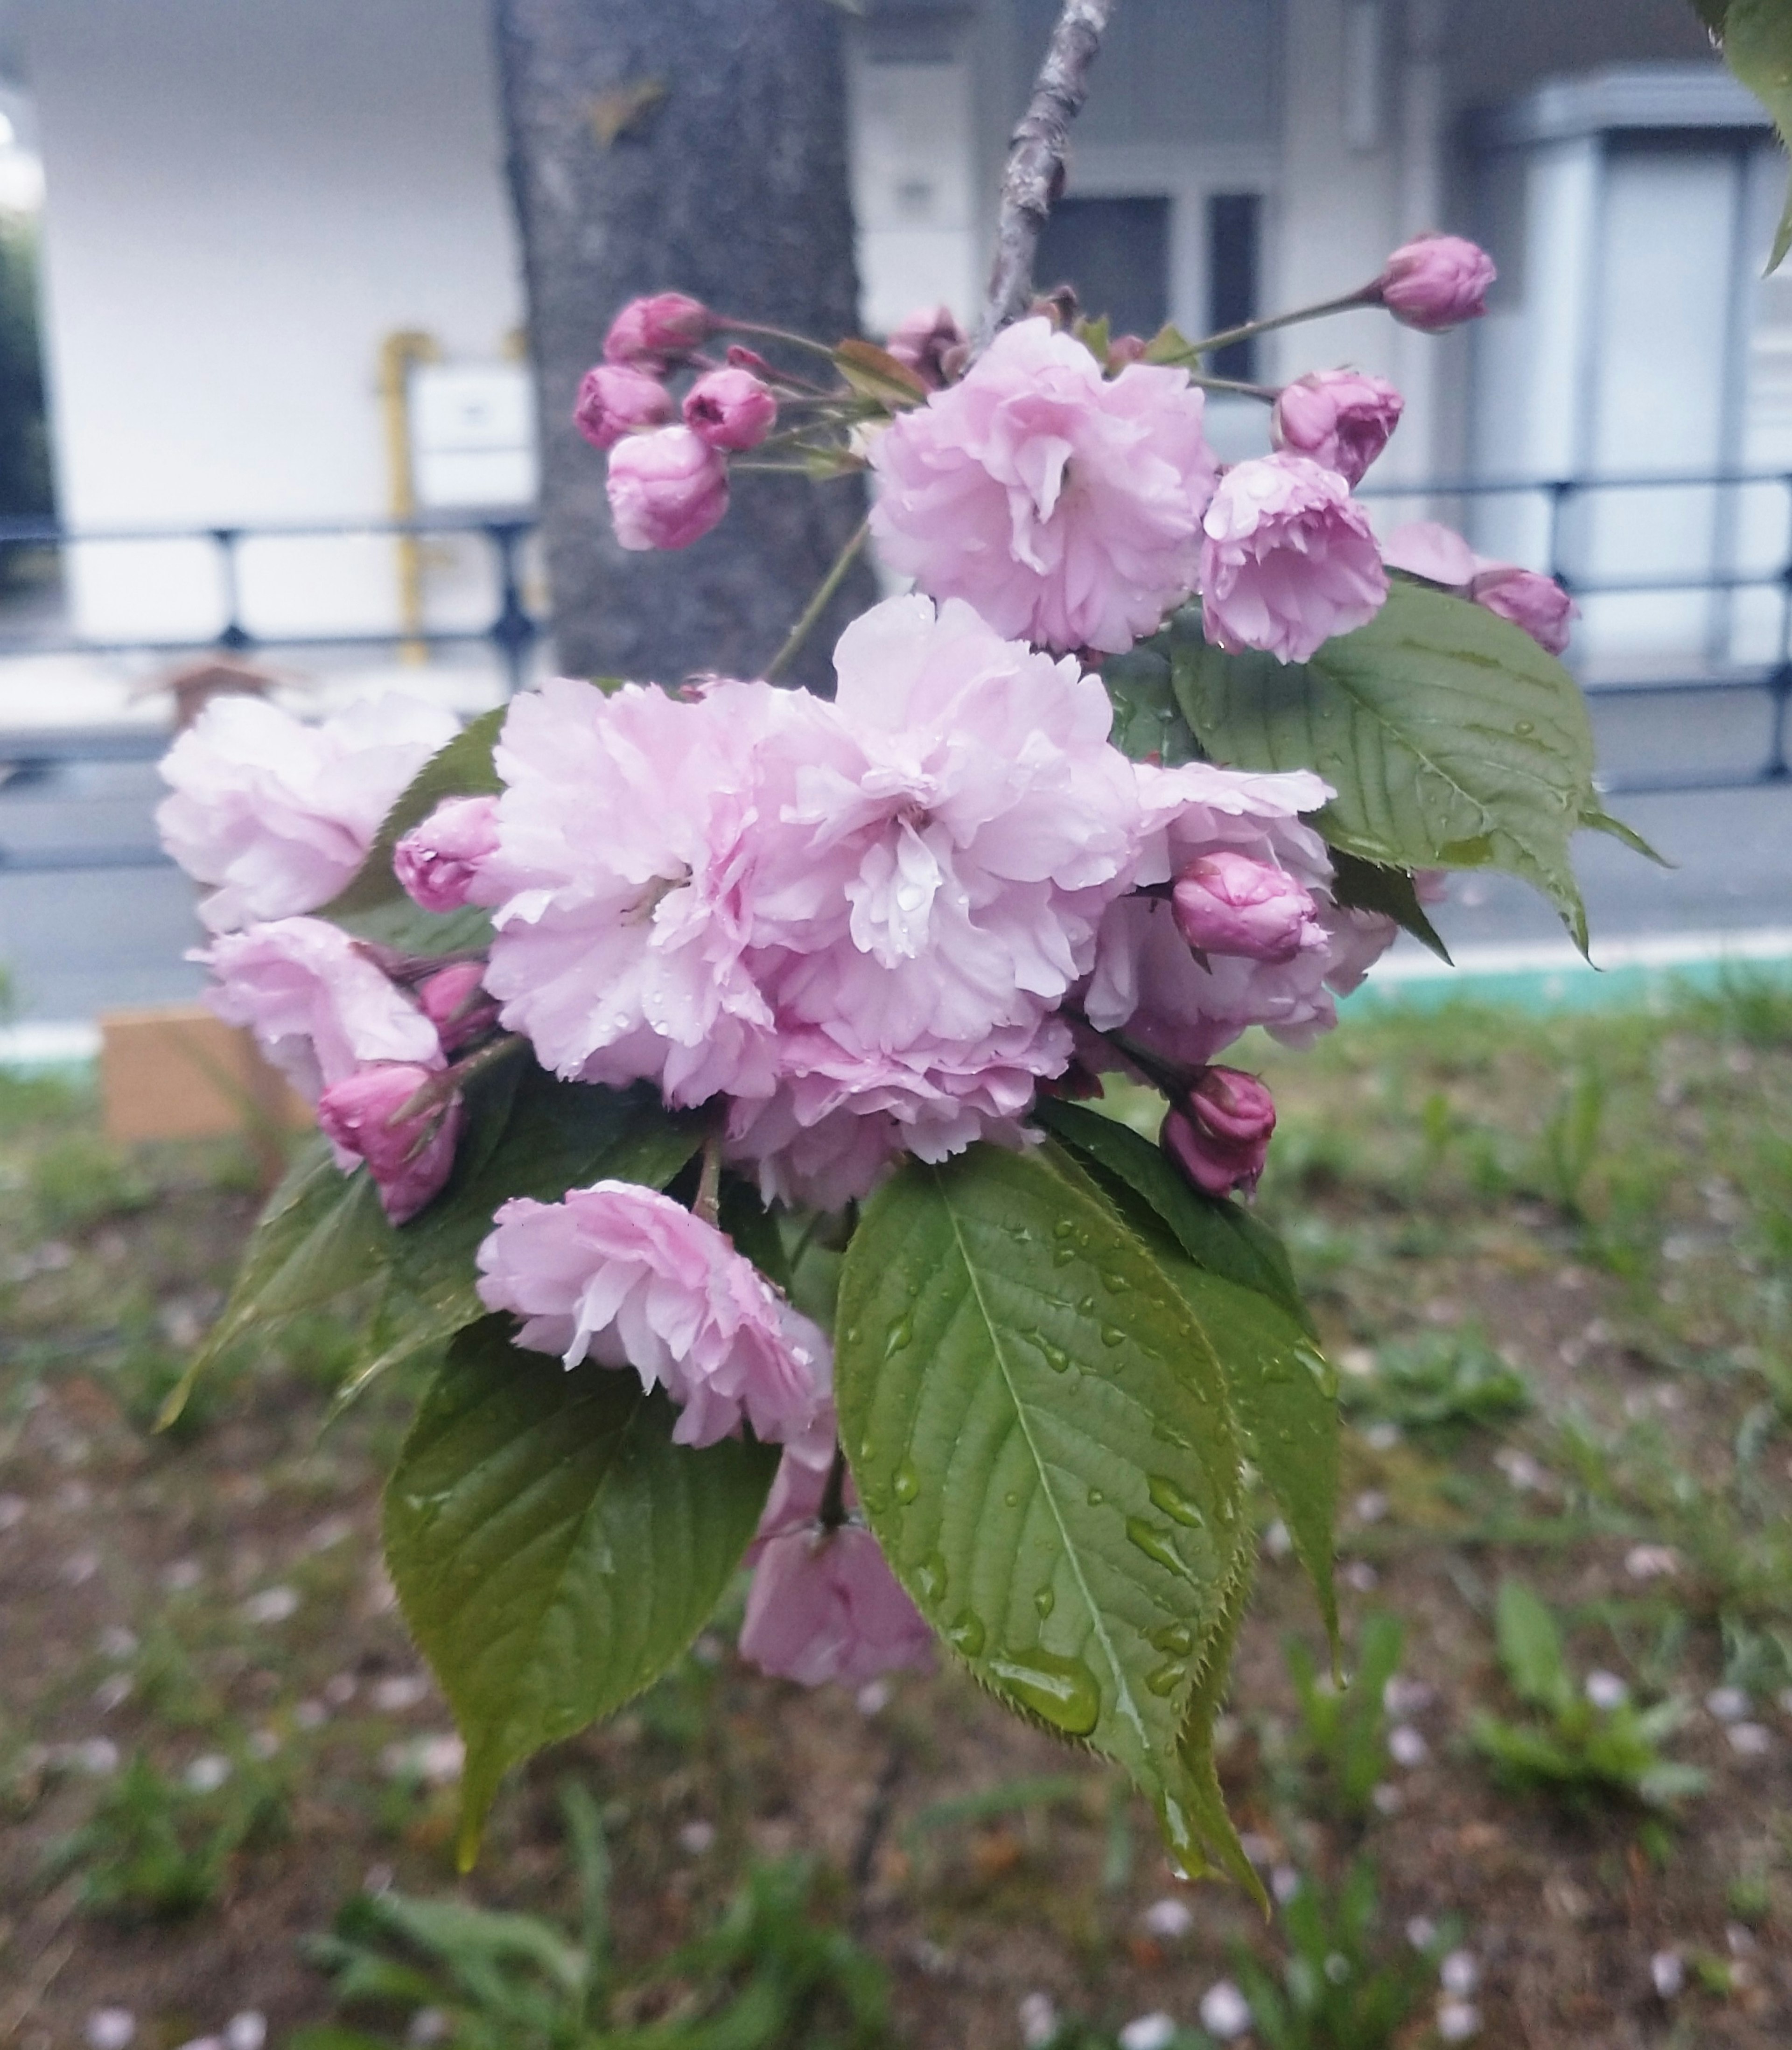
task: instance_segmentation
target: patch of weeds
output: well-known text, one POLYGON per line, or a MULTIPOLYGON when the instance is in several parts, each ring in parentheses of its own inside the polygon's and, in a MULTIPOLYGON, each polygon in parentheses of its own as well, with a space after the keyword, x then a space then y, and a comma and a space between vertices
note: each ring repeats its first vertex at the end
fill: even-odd
POLYGON ((1455 1924, 1440 1927, 1422 1950, 1379 1943, 1377 1888, 1373 1868, 1367 1860, 1358 1860, 1334 1893, 1329 1893, 1310 1875, 1304 1876, 1282 1904, 1281 1921, 1287 1947, 1278 1978, 1241 1945, 1233 1952, 1233 1974, 1251 2009, 1255 2038, 1269 2050, 1390 2050, 1426 1996, 1439 1958, 1457 1939, 1455 1924))
POLYGON ((78 1233, 110 1218, 144 1210, 156 1199, 155 1185, 136 1162, 89 1131, 77 1131, 44 1146, 31 1161, 28 1189, 37 1226, 45 1234, 78 1233))
POLYGON ((1762 971, 1725 967, 1713 992, 1686 991, 1681 998, 1680 1011, 1695 1027, 1763 1051, 1792 1046, 1792 984, 1762 971))
POLYGON ((1525 1377, 1508 1364, 1477 1329, 1450 1332, 1429 1332, 1377 1347, 1373 1371, 1342 1378, 1339 1400, 1355 1419, 1395 1423, 1405 1431, 1459 1434, 1471 1428, 1502 1423, 1526 1411, 1533 1403, 1532 1389, 1525 1377))
POLYGON ((1685 1718, 1685 1705, 1673 1699, 1639 1711, 1615 1675, 1591 1675, 1585 1686, 1577 1685, 1568 1664, 1559 1623, 1549 1607, 1524 1584, 1508 1578, 1501 1584, 1497 1605, 1498 1649, 1512 1693, 1541 1717, 1514 1723, 1478 1711, 1471 1727, 1471 1739, 1502 1782, 1517 1789, 1550 1791, 1572 1806, 1587 1807, 1601 1796, 1618 1796, 1662 1809, 1704 1788, 1704 1772, 1664 1757, 1660 1745, 1685 1718))
POLYGON ((172 1779, 138 1752, 100 1797, 87 1822, 53 1849, 48 1865, 53 1878, 80 1872, 82 1904, 90 1911, 124 1920, 171 1919, 192 1914, 214 1902, 223 1891, 232 1860, 240 1852, 275 1840, 286 1831, 288 1809, 284 1787, 255 1761, 218 1762, 224 1775, 215 1783, 208 1775, 196 1781, 172 1779))
MULTIPOLYGON (((621 1974, 614 1957, 609 1913, 610 1868, 598 1810, 584 1789, 569 1786, 562 1799, 582 1908, 575 1934, 536 1916, 490 1912, 456 1900, 427 1900, 392 1893, 352 1898, 338 1914, 333 1934, 310 1946, 313 1961, 333 1975, 341 2004, 393 2009, 413 2026, 421 2013, 458 2050, 755 2050, 800 2043, 808 2050, 844 2050, 883 2040, 886 1991, 881 1966, 816 1912, 820 1890, 813 1866, 799 1859, 753 1869, 715 1927, 638 1975, 621 1974)), ((298 2032, 292 2050, 371 2050, 394 2039, 331 2028, 298 2032)))
POLYGON ((1284 1640, 1284 1656, 1300 1710, 1300 1748, 1322 1775, 1327 1804, 1339 1815, 1354 1821, 1368 1814, 1375 1787, 1385 1773, 1387 1719, 1382 1698, 1388 1683, 1398 1670, 1404 1643, 1404 1626, 1397 1616, 1373 1610, 1365 1615, 1359 1629, 1355 1674, 1348 1686, 1341 1688, 1319 1667, 1305 1642, 1291 1635, 1284 1640))

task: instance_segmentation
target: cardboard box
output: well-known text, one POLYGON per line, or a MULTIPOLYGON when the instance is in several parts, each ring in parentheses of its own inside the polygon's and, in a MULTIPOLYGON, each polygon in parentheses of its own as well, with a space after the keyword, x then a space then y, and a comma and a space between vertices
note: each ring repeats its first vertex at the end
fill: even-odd
POLYGON ((220 1136, 236 1133, 271 1137, 281 1130, 302 1129, 312 1122, 312 1112, 278 1072, 263 1060, 248 1032, 225 1025, 201 1006, 190 1005, 119 1011, 101 1016, 100 1078, 106 1135, 115 1143, 220 1136))

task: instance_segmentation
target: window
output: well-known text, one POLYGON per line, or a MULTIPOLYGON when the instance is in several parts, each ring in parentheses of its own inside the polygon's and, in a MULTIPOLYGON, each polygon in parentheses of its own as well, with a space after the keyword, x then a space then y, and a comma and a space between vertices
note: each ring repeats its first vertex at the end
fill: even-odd
POLYGON ((1093 318, 1106 314, 1115 333, 1153 336, 1169 318, 1170 200, 1164 196, 1066 198, 1055 205, 1041 240, 1034 274, 1042 291, 1067 281, 1075 286, 1083 310, 1093 318))
MULTIPOLYGON (((1261 197, 1256 193, 1211 193, 1207 201, 1208 282, 1207 332, 1218 333, 1258 318, 1261 197)), ((1214 375, 1245 381, 1256 380, 1257 349, 1255 339, 1237 343, 1210 359, 1214 375)))

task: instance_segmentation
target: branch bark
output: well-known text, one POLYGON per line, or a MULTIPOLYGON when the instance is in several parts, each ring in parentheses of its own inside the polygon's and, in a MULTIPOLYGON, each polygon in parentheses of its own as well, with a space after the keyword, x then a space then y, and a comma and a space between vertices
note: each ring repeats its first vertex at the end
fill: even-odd
POLYGON ((1033 269, 1040 238, 1062 185, 1069 129, 1086 99, 1089 75, 1118 0, 1065 0, 1026 111, 1016 129, 1003 180, 995 251, 985 307, 975 343, 977 353, 987 348, 999 329, 1024 314, 1033 295, 1033 269))

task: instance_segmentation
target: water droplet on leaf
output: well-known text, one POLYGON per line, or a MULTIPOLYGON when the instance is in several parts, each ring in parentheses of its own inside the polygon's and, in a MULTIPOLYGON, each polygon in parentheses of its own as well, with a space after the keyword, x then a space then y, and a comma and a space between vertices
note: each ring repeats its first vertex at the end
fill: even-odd
POLYGON ((900 1464, 893 1477, 891 1486, 892 1492, 898 1503, 906 1506, 916 1500, 921 1491, 920 1478, 910 1462, 905 1460, 900 1464))
POLYGON ((1055 1605, 1055 1594, 1050 1584, 1042 1585, 1035 1591, 1033 1600, 1035 1610, 1042 1620, 1049 1618, 1055 1605))
POLYGON ((1178 1483, 1167 1475, 1151 1475, 1147 1479, 1147 1495, 1153 1505, 1176 1522, 1189 1528, 1198 1528, 1206 1522, 1198 1505, 1178 1483))
POLYGON ((1147 1642, 1166 1654, 1185 1658, 1193 1654, 1195 1639, 1193 1628, 1186 1623, 1176 1622, 1160 1627, 1147 1635, 1147 1642))
POLYGON ((1029 1709, 1055 1728, 1072 1736, 1087 1736, 1095 1728, 1101 1715, 1101 1693, 1096 1678, 1084 1662, 1033 1649, 1024 1653, 1003 1652, 988 1659, 989 1673, 1029 1709))
POLYGON ((945 1634, 953 1647, 967 1657, 976 1658, 983 1651, 986 1640, 986 1627, 980 1618, 968 1610, 960 1612, 948 1627, 945 1634))
POLYGON ((912 1343, 914 1334, 913 1317, 905 1315, 891 1327, 886 1339, 884 1354, 886 1358, 907 1347, 912 1343))
POLYGON ((947 1569, 942 1556, 936 1552, 925 1557, 916 1569, 916 1582, 924 1599, 933 1604, 942 1600, 947 1587, 947 1569))
POLYGON ((1171 1571, 1186 1576, 1188 1569, 1175 1549, 1169 1535, 1141 1517, 1127 1518, 1124 1527, 1126 1538, 1145 1556, 1171 1571))
POLYGON ((1148 1691, 1158 1697, 1164 1697, 1173 1692, 1182 1675, 1182 1667, 1176 1662, 1170 1662, 1157 1667, 1147 1676, 1145 1683, 1148 1691))

